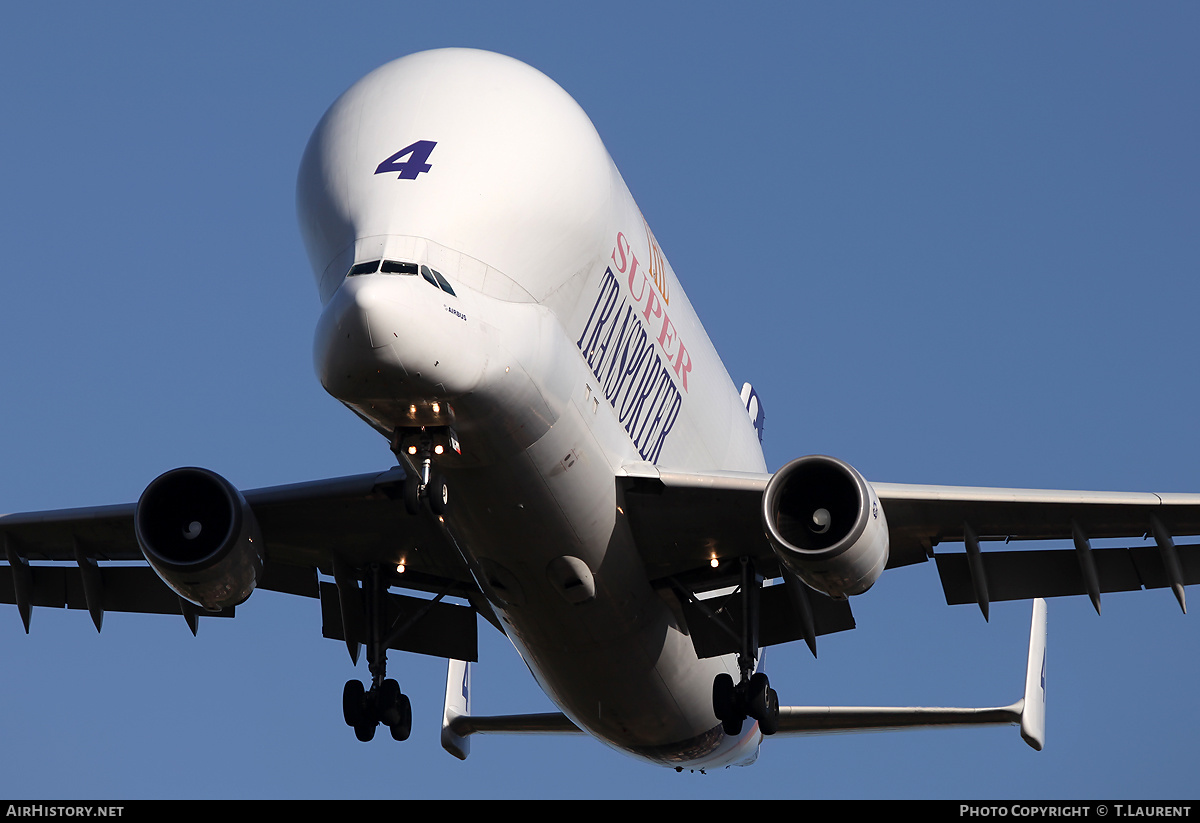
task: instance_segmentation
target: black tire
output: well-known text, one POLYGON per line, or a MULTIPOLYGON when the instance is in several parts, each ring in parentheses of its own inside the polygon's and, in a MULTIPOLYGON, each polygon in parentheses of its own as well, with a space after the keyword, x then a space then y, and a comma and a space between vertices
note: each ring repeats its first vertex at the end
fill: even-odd
POLYGON ((415 515, 419 514, 420 510, 419 496, 420 486, 418 479, 411 475, 407 475, 403 485, 402 494, 406 511, 411 515, 415 515))
POLYGON ((399 695, 398 707, 399 718, 396 723, 390 726, 390 730, 392 738, 397 741, 402 741, 407 740, 411 733, 412 719, 411 703, 407 695, 399 695))
POLYGON ((380 722, 389 727, 400 720, 400 701, 403 696, 399 684, 393 679, 387 679, 382 683, 376 698, 377 715, 380 722))
POLYGON ((747 699, 747 714, 762 723, 771 715, 769 703, 769 695, 770 689, 768 676, 764 673, 758 672, 750 677, 747 699))
POLYGON ((724 719, 722 722, 723 729, 726 735, 731 736, 738 736, 741 732, 744 720, 740 715, 736 717, 724 719))
POLYGON ((348 726, 354 727, 363 723, 365 712, 365 692, 362 682, 355 680, 350 680, 345 684, 343 692, 343 717, 348 726))
POLYGON ((767 709, 765 716, 759 720, 760 730, 763 735, 773 735, 778 731, 779 709, 778 696, 774 689, 767 688, 766 710, 767 709))
POLYGON ((442 515, 446 512, 448 505, 448 487, 444 478, 439 473, 430 477, 430 482, 426 488, 426 496, 431 511, 436 515, 442 515))
POLYGON ((735 689, 732 677, 727 673, 721 673, 714 678, 713 689, 713 708, 715 716, 722 721, 737 714, 735 704, 735 689))
POLYGON ((362 742, 368 742, 372 740, 375 734, 377 723, 374 721, 368 721, 363 723, 357 724, 354 728, 357 739, 362 742))

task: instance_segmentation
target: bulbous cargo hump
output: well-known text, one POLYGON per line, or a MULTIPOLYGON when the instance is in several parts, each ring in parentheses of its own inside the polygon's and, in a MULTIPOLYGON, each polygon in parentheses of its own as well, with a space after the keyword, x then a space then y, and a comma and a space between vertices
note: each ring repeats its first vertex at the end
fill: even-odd
POLYGON ((311 136, 302 161, 296 190, 300 225, 323 300, 332 293, 354 257, 355 242, 367 237, 396 236, 424 238, 482 261, 515 281, 537 300, 603 252, 602 246, 611 240, 608 224, 614 185, 624 187, 589 117, 563 89, 539 71, 509 57, 471 49, 443 49, 414 54, 384 65, 353 85, 330 107, 311 136))

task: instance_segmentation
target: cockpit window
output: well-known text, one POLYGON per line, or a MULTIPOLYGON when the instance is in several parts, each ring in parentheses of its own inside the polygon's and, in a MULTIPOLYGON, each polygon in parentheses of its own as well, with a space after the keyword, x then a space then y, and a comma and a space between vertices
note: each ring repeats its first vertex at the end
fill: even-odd
POLYGON ((419 270, 424 279, 432 285, 441 289, 452 296, 457 296, 450 285, 440 273, 426 266, 422 265, 419 270))
POLYGON ((456 296, 450 285, 442 275, 436 270, 431 270, 438 283, 443 290, 452 296, 456 296))
POLYGON ((356 264, 350 269, 347 276, 352 276, 376 273, 414 275, 418 273, 418 264, 391 260, 374 260, 356 264))
POLYGON ((427 266, 393 260, 374 260, 356 264, 350 268, 347 276, 371 274, 378 272, 389 274, 415 275, 419 273, 429 284, 444 291, 452 296, 457 296, 450 284, 440 272, 431 269, 427 266))
POLYGON ((381 269, 381 273, 396 274, 414 275, 418 273, 418 268, 416 264, 403 262, 392 260, 384 260, 381 269))

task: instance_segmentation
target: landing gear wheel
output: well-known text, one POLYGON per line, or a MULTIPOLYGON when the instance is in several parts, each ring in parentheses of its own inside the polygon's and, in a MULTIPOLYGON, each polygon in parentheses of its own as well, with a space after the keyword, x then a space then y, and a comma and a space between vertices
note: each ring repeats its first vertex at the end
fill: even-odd
POLYGON ((402 741, 407 740, 411 733, 412 717, 411 706, 410 701, 407 695, 400 694, 397 706, 399 717, 396 723, 390 725, 390 732, 393 739, 397 741, 402 741))
POLYGON ((406 511, 411 515, 415 515, 419 514, 420 510, 419 498, 420 486, 418 479, 411 475, 405 477, 403 485, 402 494, 406 511))
POLYGON ((774 734, 778 728, 778 697, 774 690, 770 688, 768 676, 764 673, 760 672, 753 674, 748 683, 747 700, 747 714, 760 722, 760 729, 764 735, 774 734))
POLYGON ((426 488, 426 494, 430 510, 436 515, 441 515, 445 513, 448 505, 448 488, 445 479, 439 474, 435 474, 430 478, 430 482, 426 488))
POLYGON ((345 722, 349 726, 354 727, 362 723, 365 716, 365 691, 362 683, 357 680, 350 680, 345 684, 343 692, 343 713, 345 722))
POLYGON ((368 742, 372 740, 375 734, 376 728, 376 722, 372 720, 358 724, 354 726, 355 734, 358 740, 362 742, 368 742))
POLYGON ((768 678, 763 672, 757 672, 750 677, 746 696, 746 707, 748 715, 760 721, 767 716, 767 693, 770 687, 768 678))
POLYGON ((765 735, 773 735, 778 731, 779 711, 779 707, 778 696, 774 689, 767 689, 767 711, 765 716, 760 721, 760 731, 765 735))
POLYGON ((735 699, 735 688, 732 677, 725 672, 716 676, 713 685, 713 705, 714 713, 718 719, 723 720, 736 714, 735 699))
POLYGON ((714 713, 722 722, 722 726, 725 733, 730 736, 736 736, 741 733, 745 715, 740 706, 741 701, 736 687, 731 676, 727 673, 721 673, 714 679, 713 688, 713 703, 714 713))
POLYGON ((401 719, 400 702, 403 696, 398 683, 392 679, 386 679, 379 689, 376 698, 377 717, 382 724, 391 727, 401 719))

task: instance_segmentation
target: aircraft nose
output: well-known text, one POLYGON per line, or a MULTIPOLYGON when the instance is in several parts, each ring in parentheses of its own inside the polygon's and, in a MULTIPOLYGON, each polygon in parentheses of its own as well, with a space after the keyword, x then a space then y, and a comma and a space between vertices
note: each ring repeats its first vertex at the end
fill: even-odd
POLYGON ((342 296, 341 325, 355 328, 366 337, 367 344, 374 349, 389 344, 388 335, 384 332, 387 325, 385 315, 391 310, 400 310, 404 303, 396 297, 395 282, 372 276, 348 278, 337 294, 342 296))
POLYGON ((419 277, 372 274, 347 277, 326 305, 318 324, 314 340, 314 365, 325 389, 345 402, 389 402, 436 397, 449 398, 472 390, 479 380, 487 358, 481 350, 478 327, 467 322, 467 313, 458 307, 458 300, 419 277))
POLYGON ((398 284, 379 282, 373 275, 347 278, 326 305, 318 322, 314 338, 314 365, 323 386, 337 398, 348 400, 364 391, 374 394, 382 388, 371 384, 404 379, 404 368, 389 344, 395 333, 387 333, 387 314, 402 310, 403 302, 394 293, 398 284))

